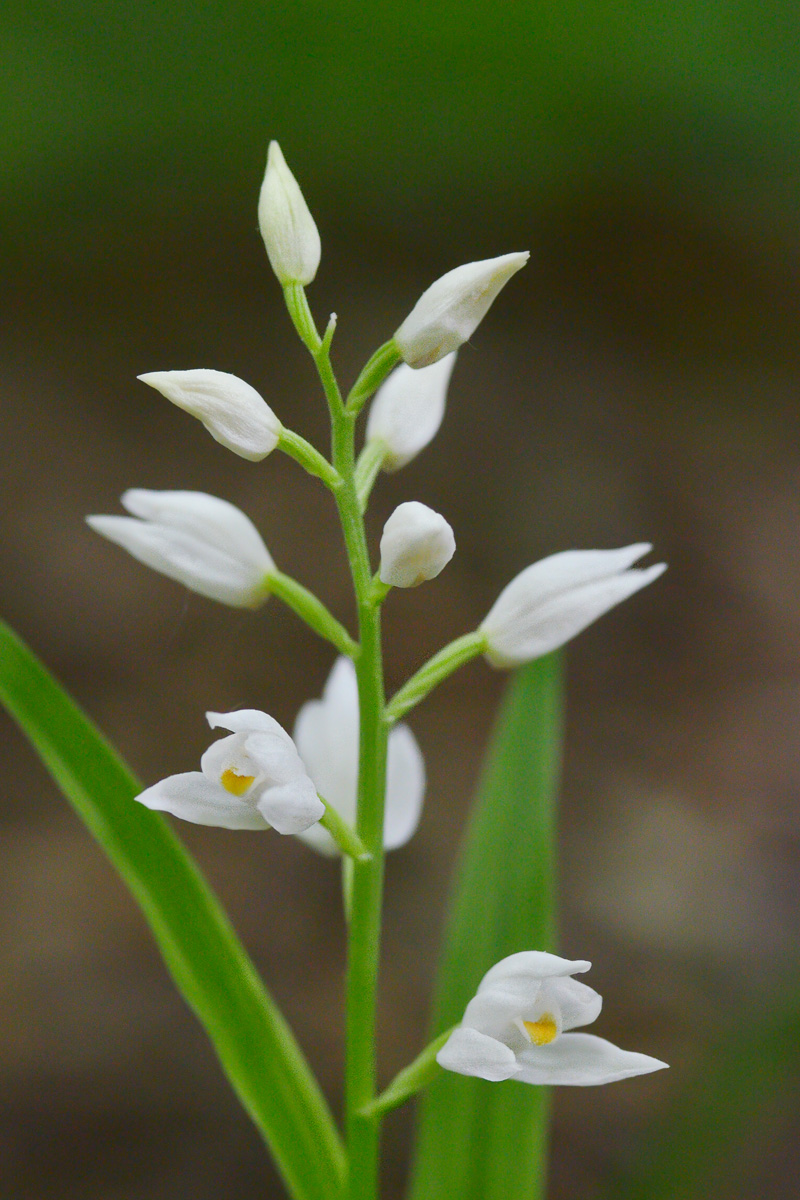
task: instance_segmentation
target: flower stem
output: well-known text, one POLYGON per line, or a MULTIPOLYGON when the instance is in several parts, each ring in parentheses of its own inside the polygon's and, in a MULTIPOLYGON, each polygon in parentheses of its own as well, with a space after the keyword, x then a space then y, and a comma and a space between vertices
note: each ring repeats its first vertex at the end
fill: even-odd
POLYGON ((355 658, 359 653, 359 647, 342 624, 336 619, 316 596, 296 580, 274 568, 267 577, 270 592, 279 598, 289 607, 319 635, 332 643, 345 656, 355 658))
POLYGON ((428 695, 430 691, 460 667, 470 661, 485 650, 486 636, 479 630, 454 640, 439 651, 420 668, 392 698, 386 709, 386 719, 391 723, 397 720, 428 695))
POLYGON ((331 836, 340 850, 348 857, 357 860, 368 861, 371 856, 358 836, 352 828, 324 798, 319 798, 325 806, 325 813, 319 823, 331 836))
POLYGON ((344 482, 335 495, 350 563, 358 612, 360 651, 355 661, 359 698, 359 761, 357 833, 372 858, 351 861, 350 915, 346 994, 346 1064, 345 1097, 350 1200, 377 1200, 380 1116, 365 1112, 376 1098, 376 1060, 375 1039, 383 880, 383 834, 388 732, 385 709, 379 604, 375 602, 365 528, 355 480, 355 411, 346 409, 332 369, 327 345, 323 342, 313 355, 329 406, 332 428, 332 464, 344 482))

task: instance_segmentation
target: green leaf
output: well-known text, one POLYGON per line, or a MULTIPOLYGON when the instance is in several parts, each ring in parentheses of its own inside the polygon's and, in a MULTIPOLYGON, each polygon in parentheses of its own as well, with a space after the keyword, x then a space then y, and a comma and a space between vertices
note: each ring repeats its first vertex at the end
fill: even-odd
POLYGON ((108 855, 140 905, 178 989, 201 1021, 239 1098, 267 1142, 295 1200, 328 1200, 341 1194, 345 1153, 314 1076, 280 1013, 269 996, 222 909, 184 847, 159 815, 132 801, 142 788, 102 735, 9 627, 0 621, 0 700, 23 730, 62 791, 108 855))
MULTIPOLYGON (((493 738, 462 851, 447 926, 434 1010, 432 1037, 459 1021, 483 974, 497 961, 518 950, 552 950, 554 938, 554 844, 556 793, 560 761, 562 690, 559 658, 552 655, 526 666, 511 682, 493 738)), ((547 1089, 512 1082, 492 1083, 443 1071, 426 1093, 421 1106, 418 1149, 411 1187, 411 1200, 535 1200, 544 1194, 548 1105, 547 1089)))

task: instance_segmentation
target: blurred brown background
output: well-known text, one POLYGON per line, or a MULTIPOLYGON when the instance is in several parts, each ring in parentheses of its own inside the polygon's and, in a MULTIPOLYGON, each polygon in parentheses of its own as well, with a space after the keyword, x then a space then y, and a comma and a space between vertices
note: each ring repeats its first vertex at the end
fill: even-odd
MULTIPOLYGON (((796 967, 800 759, 800 451, 798 445, 798 12, 792 4, 642 4, 380 4, 366 16, 344 4, 12 4, 0 19, 4 45, 2 418, 4 447, 2 613, 45 659, 148 782, 195 766, 208 740, 204 710, 262 706, 290 729, 300 703, 319 693, 333 656, 276 602, 253 616, 214 606, 139 566, 84 527, 86 512, 115 512, 124 487, 200 488, 234 501, 257 522, 275 559, 351 622, 346 566, 328 495, 284 458, 249 465, 223 450, 193 421, 134 379, 142 371, 203 366, 236 372, 260 389, 286 425, 323 444, 325 409, 268 267, 254 218, 267 137, 278 136, 321 228, 324 261, 308 297, 319 320, 337 310, 336 362, 346 383, 436 276, 461 262, 530 247, 533 256, 458 358, 442 432, 419 459, 375 489, 373 535, 398 501, 416 497, 445 514, 456 530, 457 556, 435 584, 390 598, 386 614, 388 678, 393 688, 445 640, 476 626, 507 579, 532 560, 558 550, 652 540, 670 572, 571 646, 561 854, 562 951, 595 960, 591 981, 606 998, 599 1033, 672 1062, 672 1072, 599 1090, 564 1089, 556 1096, 552 1200, 596 1196, 638 1156, 721 1024, 752 1028, 796 967)), ((0 1195, 18 1200, 241 1200, 282 1194, 255 1131, 238 1108, 199 1029, 174 992, 134 904, 9 721, 3 717, 0 831, 0 1195)), ((476 662, 412 715, 430 778, 420 833, 389 861, 382 1004, 386 1078, 421 1045, 449 872, 504 678, 476 662)), ((181 827, 338 1104, 343 946, 337 869, 290 839, 181 827)), ((743 1200, 795 1196, 797 1164, 786 1090, 713 1194, 743 1200)), ((400 1195, 411 1125, 405 1112, 387 1122, 387 1196, 400 1195)))

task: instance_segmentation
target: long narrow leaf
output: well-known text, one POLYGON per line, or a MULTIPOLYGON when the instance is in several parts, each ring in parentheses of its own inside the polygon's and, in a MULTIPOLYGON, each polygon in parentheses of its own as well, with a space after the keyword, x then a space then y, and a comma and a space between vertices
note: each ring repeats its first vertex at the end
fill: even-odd
POLYGON ((345 1154, 319 1087, 281 1014, 269 996, 219 904, 184 847, 159 815, 132 801, 141 787, 108 743, 10 628, 0 621, 0 700, 24 731, 57 784, 108 855, 140 905, 177 986, 205 1028, 237 1094, 268 1143, 292 1195, 299 1200, 328 1200, 341 1194, 345 1154))
MULTIPOLYGON (((552 949, 554 934, 554 839, 556 792, 560 760, 562 695, 560 663, 555 655, 526 666, 512 681, 498 722, 463 847, 447 926, 434 1010, 432 1037, 459 1021, 483 974, 498 960, 519 950, 552 949)), ((491 1083, 444 1072, 428 1089, 421 1106, 418 1148, 411 1189, 412 1200, 536 1200, 545 1188, 548 1105, 546 1089, 512 1082, 491 1083)))

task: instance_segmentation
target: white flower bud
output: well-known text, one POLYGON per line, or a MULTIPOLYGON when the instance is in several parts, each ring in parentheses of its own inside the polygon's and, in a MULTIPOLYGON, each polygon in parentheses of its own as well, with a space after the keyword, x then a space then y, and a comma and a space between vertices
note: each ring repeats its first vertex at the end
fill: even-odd
POLYGON ((283 286, 294 283, 305 285, 313 281, 320 263, 321 245, 317 227, 294 177, 287 165, 277 142, 272 140, 269 147, 267 167, 259 199, 258 216, 260 229, 272 268, 283 286))
POLYGON ((453 352, 430 366, 415 370, 404 364, 395 369, 378 391, 371 405, 366 430, 366 443, 378 441, 385 447, 386 453, 382 466, 384 470, 395 471, 408 463, 432 440, 439 428, 444 415, 447 391, 456 356, 453 352))
POLYGON ((641 543, 614 550, 568 551, 550 556, 528 567, 506 586, 480 627, 486 638, 486 658, 496 667, 513 667, 540 657, 561 646, 614 606, 654 580, 666 569, 665 564, 657 564, 644 570, 630 570, 631 564, 652 549, 651 544, 641 543))
POLYGON ((394 340, 405 362, 414 369, 429 366, 453 351, 469 339, 503 286, 528 260, 529 252, 519 252, 463 265, 443 275, 423 293, 412 311, 395 333, 394 340))
POLYGON ((154 388, 178 407, 198 418, 217 441, 238 455, 250 461, 260 461, 276 448, 282 428, 281 423, 257 391, 246 382, 229 373, 207 369, 155 372, 137 376, 141 381, 154 388))
POLYGON ((122 504, 134 517, 104 515, 87 517, 87 522, 94 530, 128 551, 134 558, 202 595, 235 607, 258 607, 269 595, 268 577, 275 565, 257 530, 248 517, 233 505, 219 498, 199 492, 130 489, 122 495, 122 504))
POLYGON ((412 587, 437 576, 454 555, 455 541, 452 528, 442 516, 423 504, 413 501, 400 504, 386 522, 380 544, 381 558, 379 574, 382 582, 395 587, 412 587))

